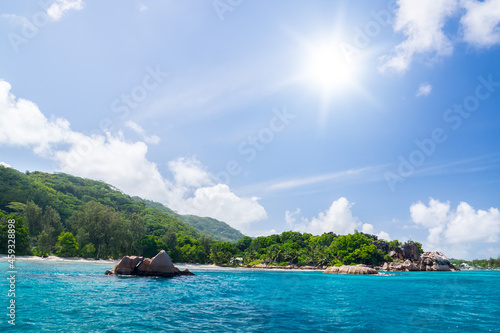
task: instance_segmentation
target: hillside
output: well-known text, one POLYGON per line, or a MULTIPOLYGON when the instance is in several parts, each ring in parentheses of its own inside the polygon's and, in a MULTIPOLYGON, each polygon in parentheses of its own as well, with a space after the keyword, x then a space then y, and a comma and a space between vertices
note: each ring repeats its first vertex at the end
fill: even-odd
POLYGON ((194 216, 182 216, 160 203, 142 199, 138 197, 131 197, 121 192, 112 186, 103 182, 73 176, 61 173, 50 174, 41 172, 22 173, 13 169, 0 166, 0 210, 7 214, 16 212, 16 208, 9 203, 16 202, 24 204, 30 200, 42 208, 50 206, 56 210, 60 217, 63 224, 79 209, 92 200, 111 208, 127 217, 134 213, 144 216, 147 232, 157 236, 162 236, 169 226, 175 231, 197 238, 202 235, 206 235, 217 241, 226 241, 235 242, 243 237, 241 233, 223 222, 210 218, 194 216))
POLYGON ((162 204, 157 202, 142 199, 138 197, 133 197, 133 199, 144 203, 149 207, 160 210, 177 218, 203 235, 207 235, 214 240, 219 241, 223 241, 236 242, 245 236, 239 231, 231 227, 226 223, 210 217, 201 217, 193 215, 182 215, 178 214, 169 208, 162 204))
MULTIPOLYGON (((386 243, 375 236, 357 232, 347 235, 337 235, 331 232, 320 235, 287 231, 277 234, 252 238, 245 236, 235 242, 213 240, 238 239, 243 235, 224 223, 213 219, 188 215, 182 216, 159 203, 126 195, 106 183, 60 173, 50 174, 41 172, 23 173, 0 165, 0 254, 10 254, 7 241, 15 236, 15 255, 42 255, 51 254, 64 257, 109 258, 119 258, 130 254, 152 257, 162 250, 167 251, 174 262, 229 264, 236 264, 235 257, 242 264, 297 265, 319 266, 363 263, 377 266, 393 259, 390 255, 391 251, 405 248, 396 240, 386 243)), ((421 254, 421 245, 415 242, 421 254)))

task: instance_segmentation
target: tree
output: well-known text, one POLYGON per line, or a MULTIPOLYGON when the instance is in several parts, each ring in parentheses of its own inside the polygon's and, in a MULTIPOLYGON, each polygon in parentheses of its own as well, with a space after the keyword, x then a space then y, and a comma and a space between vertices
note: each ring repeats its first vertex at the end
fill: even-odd
POLYGON ((24 212, 24 219, 27 226, 29 230, 29 235, 34 238, 42 231, 42 209, 37 205, 33 201, 29 200, 26 205, 24 212))
POLYGON ((53 252, 56 241, 53 240, 54 228, 50 227, 52 226, 48 226, 44 228, 44 230, 38 235, 37 240, 37 248, 39 252, 39 254, 43 255, 47 255, 53 252))
POLYGON ((211 261, 215 264, 230 264, 233 257, 237 252, 237 248, 229 242, 215 242, 212 247, 210 257, 211 261))
POLYGON ((9 235, 11 234, 15 234, 15 255, 27 255, 31 253, 31 248, 30 244, 28 228, 24 226, 22 218, 15 215, 5 215, 0 213, 0 254, 8 254, 9 244, 9 235), (15 226, 15 229, 9 228, 8 220, 15 220, 15 224, 10 224, 15 226), (9 230, 15 230, 15 233, 9 233, 9 230))
POLYGON ((80 253, 83 257, 88 258, 93 258, 95 255, 96 251, 95 247, 92 243, 88 243, 81 249, 80 253))
POLYGON ((245 251, 250 245, 252 241, 252 238, 248 236, 245 236, 239 240, 235 245, 237 249, 241 252, 245 251))
POLYGON ((58 238, 56 255, 64 257, 73 257, 78 255, 78 244, 74 236, 71 232, 62 232, 58 238))
POLYGON ((42 219, 42 227, 43 229, 47 227, 48 226, 52 227, 54 230, 53 232, 56 234, 56 238, 63 231, 63 227, 61 221, 60 215, 59 214, 55 209, 50 206, 46 206, 44 210, 43 216, 42 219))
POLYGON ((159 252, 163 249, 167 248, 166 247, 165 243, 158 239, 158 237, 153 235, 146 235, 141 241, 144 256, 150 258, 154 257, 159 252))

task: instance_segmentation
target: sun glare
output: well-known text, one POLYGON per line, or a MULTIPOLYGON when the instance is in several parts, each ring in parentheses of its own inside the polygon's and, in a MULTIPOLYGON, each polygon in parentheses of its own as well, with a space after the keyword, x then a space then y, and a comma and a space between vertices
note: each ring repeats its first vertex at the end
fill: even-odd
POLYGON ((308 48, 306 67, 304 73, 307 80, 313 85, 315 89, 319 89, 322 93, 333 94, 345 92, 346 88, 350 86, 354 83, 356 74, 351 62, 343 52, 339 44, 333 43, 324 43, 308 48))

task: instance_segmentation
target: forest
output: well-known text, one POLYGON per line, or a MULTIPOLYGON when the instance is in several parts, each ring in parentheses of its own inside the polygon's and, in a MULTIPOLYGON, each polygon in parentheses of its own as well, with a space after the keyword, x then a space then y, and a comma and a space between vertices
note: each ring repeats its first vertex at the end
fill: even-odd
MULTIPOLYGON (((151 257, 164 248, 175 262, 184 262, 205 264, 209 263, 229 265, 234 264, 305 265, 318 266, 362 263, 376 265, 393 259, 387 254, 402 244, 396 240, 388 242, 380 240, 376 236, 357 232, 346 235, 327 233, 317 236, 306 233, 287 231, 280 234, 253 238, 243 235, 223 222, 208 218, 179 215, 162 204, 127 195, 105 183, 60 173, 50 174, 40 172, 24 173, 0 165, 0 253, 8 254, 7 239, 9 235, 8 219, 16 219, 16 255, 54 255, 64 257, 105 258, 120 258, 125 255, 140 255, 151 257)), ((421 245, 416 243, 422 252, 421 245)))
POLYGON ((471 261, 464 260, 458 259, 450 259, 451 262, 458 267, 463 263, 467 264, 470 267, 482 269, 500 269, 500 255, 498 258, 480 259, 475 259, 471 261))

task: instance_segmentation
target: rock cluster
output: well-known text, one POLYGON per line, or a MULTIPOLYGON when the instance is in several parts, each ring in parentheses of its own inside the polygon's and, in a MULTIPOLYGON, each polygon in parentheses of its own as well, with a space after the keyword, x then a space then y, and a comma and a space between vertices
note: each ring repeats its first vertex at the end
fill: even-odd
POLYGON ((173 264, 168 254, 163 249, 154 257, 152 259, 135 256, 125 256, 119 263, 115 265, 112 271, 107 270, 105 274, 108 275, 112 274, 121 275, 150 276, 170 277, 184 275, 195 275, 187 269, 181 271, 176 267, 173 264))
POLYGON ((328 267, 324 272, 324 273, 345 274, 352 274, 356 275, 365 274, 378 274, 378 271, 376 269, 368 267, 364 265, 360 265, 352 266, 343 265, 341 266, 336 266, 328 267))
POLYGON ((381 270, 390 271, 455 271, 460 270, 454 266, 444 254, 440 252, 426 252, 420 256, 417 249, 417 253, 411 252, 411 255, 403 262, 386 262, 381 268, 381 270))
POLYGON ((394 251, 389 252, 389 255, 395 260, 409 260, 414 262, 419 260, 420 256, 419 250, 418 246, 414 243, 409 242, 411 243, 407 243, 403 246, 400 246, 396 247, 394 251))
MULTIPOLYGON (((326 266, 308 266, 310 265, 303 266, 293 265, 295 264, 282 266, 274 265, 268 265, 264 263, 264 264, 243 265, 238 267, 250 268, 271 269, 280 269, 289 270, 293 269, 306 270, 323 270, 327 268, 326 266)), ((229 266, 227 267, 231 267, 233 266, 229 266)))

